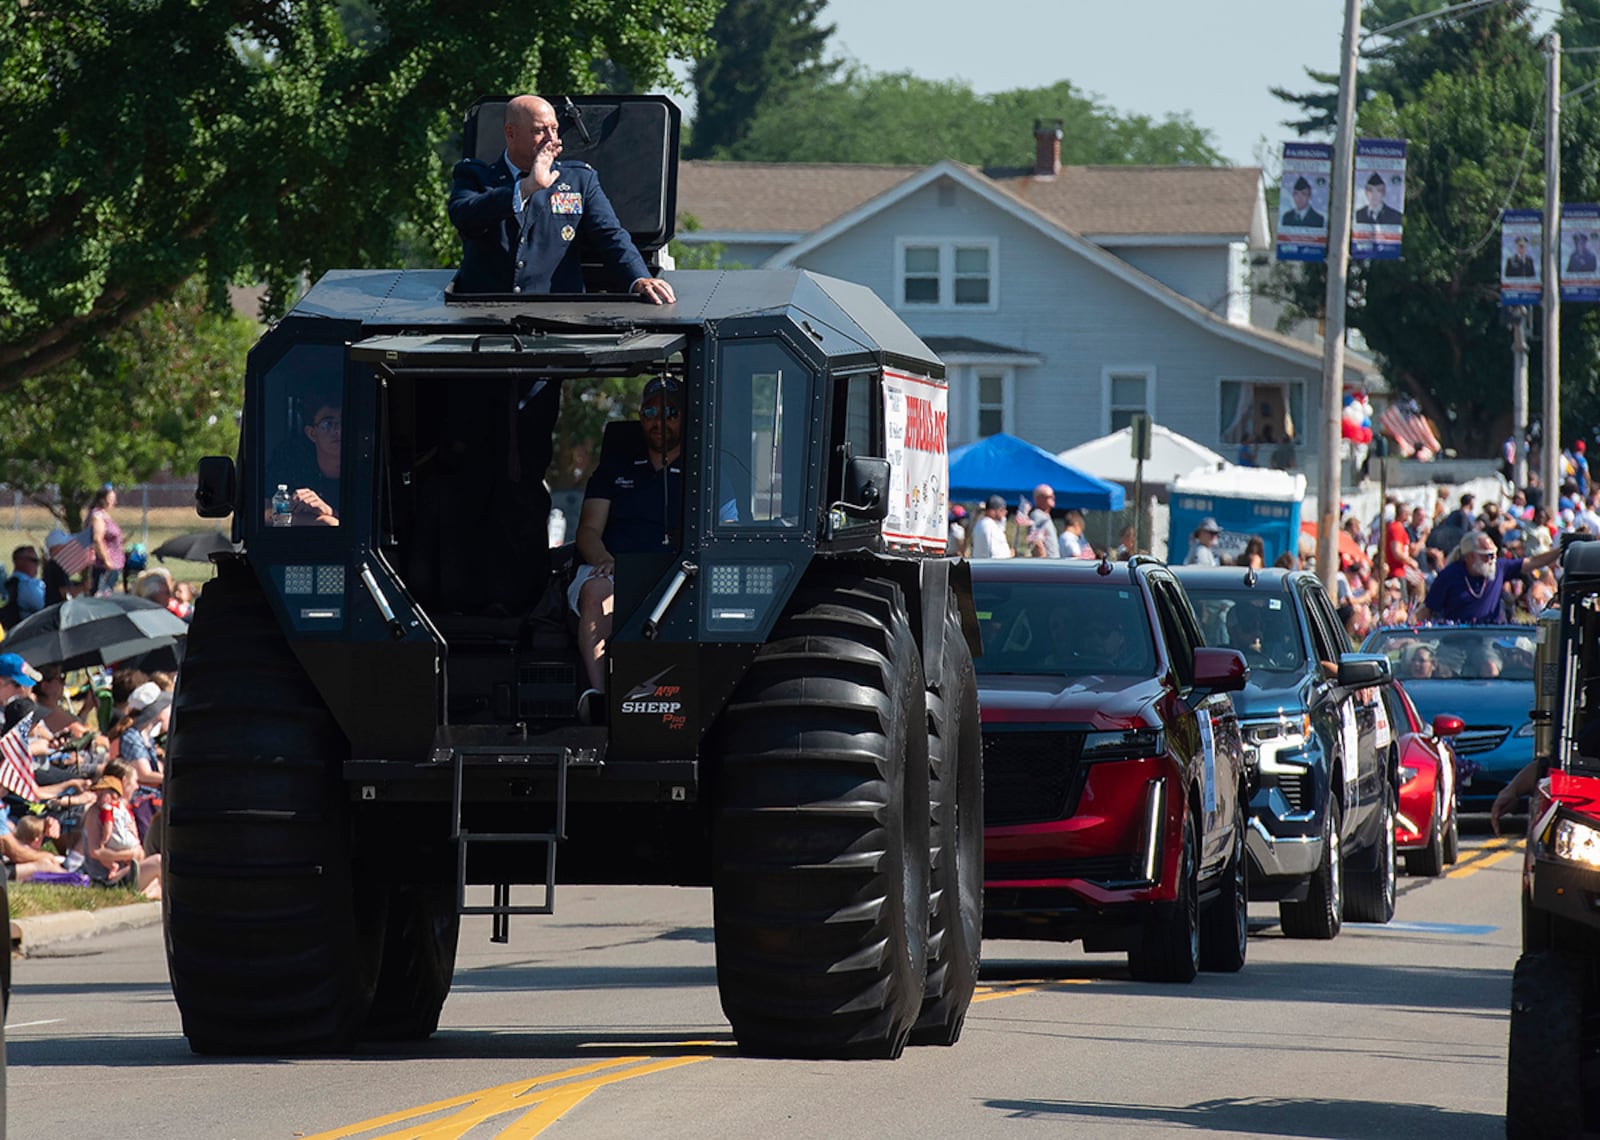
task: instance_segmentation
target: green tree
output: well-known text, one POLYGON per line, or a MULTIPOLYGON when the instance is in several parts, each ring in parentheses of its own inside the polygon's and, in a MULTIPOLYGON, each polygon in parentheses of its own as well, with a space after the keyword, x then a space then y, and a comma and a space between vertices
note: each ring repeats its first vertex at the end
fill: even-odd
POLYGON ((1034 119, 1063 120, 1062 160, 1072 164, 1217 164, 1222 161, 1211 135, 1185 115, 1123 116, 1063 80, 1048 87, 979 95, 964 81, 928 80, 907 73, 881 74, 854 67, 834 82, 795 91, 762 105, 743 140, 727 149, 726 157, 747 161, 927 164, 947 158, 985 167, 1031 167, 1034 160, 1034 119))
MULTIPOLYGON (((1346 318, 1377 355, 1391 384, 1417 399, 1445 435, 1445 442, 1468 454, 1490 454, 1507 427, 1511 402, 1510 336, 1499 305, 1499 213, 1502 208, 1541 206, 1543 191, 1543 59, 1521 3, 1428 24, 1389 44, 1363 65, 1358 135, 1409 139, 1403 259, 1396 261, 1352 263, 1346 318)), ((1568 305, 1563 314, 1562 383, 1565 416, 1594 420, 1600 317, 1591 308, 1568 305)), ((1563 198, 1591 202, 1599 191, 1593 108, 1578 105, 1563 114, 1563 198)), ((1280 266, 1271 275, 1268 291, 1288 300, 1296 315, 1320 316, 1326 279, 1321 267, 1300 274, 1280 266)), ((1332 77, 1313 73, 1324 89, 1303 94, 1276 91, 1303 113, 1293 125, 1307 133, 1326 129, 1333 104, 1332 77)), ((1420 0, 1388 0, 1368 5, 1366 26, 1381 26, 1437 6, 1420 0)), ((1537 405, 1539 352, 1534 346, 1531 385, 1537 405)))
POLYGON ((519 90, 584 91, 594 87, 601 65, 646 85, 671 84, 668 60, 696 52, 719 0, 587 0, 583 3, 427 0, 239 0, 228 4, 170 0, 32 0, 0 6, 0 184, 7 207, 0 214, 0 388, 60 364, 173 295, 182 283, 200 274, 209 304, 220 309, 231 280, 264 281, 269 312, 281 312, 303 281, 331 267, 393 264, 402 247, 449 264, 459 247, 443 211, 453 135, 466 104, 482 93, 519 90))
POLYGON ((817 22, 827 0, 728 0, 718 13, 710 31, 711 47, 697 58, 690 73, 697 104, 685 158, 721 157, 742 138, 760 107, 782 99, 791 90, 809 90, 827 81, 838 65, 822 59, 834 26, 820 27, 817 22))
POLYGON ((256 324, 231 312, 206 312, 202 283, 197 278, 183 285, 173 300, 156 304, 103 341, 85 347, 72 360, 21 381, 0 405, 0 437, 7 441, 0 463, 0 481, 51 509, 74 531, 81 525, 81 511, 94 489, 105 481, 140 482, 163 470, 192 470, 200 455, 232 452, 237 442, 236 414, 241 404, 245 357, 260 330, 256 324))

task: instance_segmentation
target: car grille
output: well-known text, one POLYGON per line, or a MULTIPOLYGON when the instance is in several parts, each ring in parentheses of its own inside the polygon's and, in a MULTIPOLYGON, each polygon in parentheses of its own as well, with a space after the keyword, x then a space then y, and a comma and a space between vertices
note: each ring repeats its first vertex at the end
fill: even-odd
POLYGON ((985 825, 990 827, 1059 820, 1071 815, 1077 803, 1079 759, 1084 734, 1074 731, 984 731, 983 738, 985 825))
POLYGON ((1027 879, 1080 879, 1102 882, 1123 882, 1142 878, 1142 868, 1136 870, 1134 857, 1126 854, 1053 861, 1007 862, 986 861, 985 872, 987 878, 997 881, 1027 879))
POLYGON ((1469 726, 1454 738, 1454 748, 1459 755, 1470 755, 1492 751, 1500 746, 1510 734, 1510 728, 1505 726, 1469 726))

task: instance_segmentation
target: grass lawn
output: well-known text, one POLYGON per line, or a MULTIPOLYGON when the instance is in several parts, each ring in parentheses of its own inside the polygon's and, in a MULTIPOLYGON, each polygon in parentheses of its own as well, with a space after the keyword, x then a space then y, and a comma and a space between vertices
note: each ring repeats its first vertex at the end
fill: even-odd
MULTIPOLYGON (((180 534, 216 529, 228 534, 232 519, 210 520, 199 518, 192 506, 176 507, 151 507, 148 511, 148 540, 145 539, 146 515, 137 505, 123 504, 114 513, 119 525, 123 530, 125 547, 146 540, 147 550, 153 550, 163 542, 180 534)), ((12 550, 21 545, 34 545, 43 555, 45 536, 60 523, 42 507, 23 505, 11 508, 0 506, 0 563, 9 569, 12 550)), ((161 560, 151 556, 148 563, 152 566, 165 566, 177 581, 188 581, 198 588, 215 575, 211 563, 180 560, 161 560)))
POLYGON ((77 887, 55 884, 7 883, 10 918, 24 918, 77 910, 94 910, 149 901, 137 891, 130 888, 77 887))

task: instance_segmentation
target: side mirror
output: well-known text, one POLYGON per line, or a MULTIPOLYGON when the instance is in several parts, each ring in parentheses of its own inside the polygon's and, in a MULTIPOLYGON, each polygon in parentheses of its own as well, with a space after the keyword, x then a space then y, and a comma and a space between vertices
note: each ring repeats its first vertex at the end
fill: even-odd
POLYGON ((1341 687, 1353 689, 1387 685, 1393 681, 1392 667, 1388 658, 1381 654, 1350 653, 1341 655, 1338 664, 1337 682, 1341 687))
POLYGON ((877 521, 883 520, 888 515, 888 492, 890 484, 890 463, 886 458, 858 456, 849 459, 846 465, 843 491, 844 497, 843 508, 853 514, 877 521))
POLYGON ((1431 726, 1433 735, 1440 738, 1453 737, 1464 731, 1465 726, 1463 721, 1460 717, 1450 714, 1438 714, 1432 719, 1431 726))
POLYGON ((1248 680, 1250 669, 1243 655, 1236 650, 1214 647, 1195 649, 1193 666, 1195 687, 1213 692, 1230 692, 1242 690, 1248 680))
POLYGON ((226 456, 206 456, 199 461, 195 500, 197 513, 204 518, 222 518, 234 513, 236 496, 236 473, 233 458, 226 456))

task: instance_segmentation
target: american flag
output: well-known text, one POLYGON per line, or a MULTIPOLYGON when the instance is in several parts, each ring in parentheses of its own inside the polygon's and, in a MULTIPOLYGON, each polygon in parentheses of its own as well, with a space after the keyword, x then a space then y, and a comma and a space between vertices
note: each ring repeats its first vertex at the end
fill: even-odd
POLYGON ((30 712, 0 739, 0 786, 31 803, 38 802, 42 796, 33 772, 33 762, 28 750, 27 741, 36 715, 30 712))
POLYGON ((93 552, 80 532, 67 536, 67 541, 49 550, 49 555, 69 576, 79 574, 93 562, 93 552))
POLYGON ((1441 445, 1431 424, 1423 414, 1415 400, 1402 400, 1390 405, 1379 417, 1379 425, 1385 435, 1394 440, 1403 457, 1415 456, 1421 459, 1431 459, 1439 453, 1441 445))

